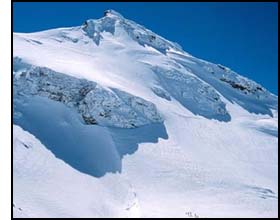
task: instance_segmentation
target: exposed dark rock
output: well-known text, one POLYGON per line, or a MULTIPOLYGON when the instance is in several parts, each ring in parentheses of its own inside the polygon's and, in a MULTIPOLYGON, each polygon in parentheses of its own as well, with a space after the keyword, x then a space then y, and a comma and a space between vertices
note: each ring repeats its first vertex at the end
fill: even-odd
POLYGON ((50 92, 49 98, 56 101, 62 102, 63 98, 63 96, 64 96, 62 92, 58 92, 54 93, 55 92, 50 92))
POLYGON ((217 64, 218 67, 223 70, 227 70, 227 68, 220 64, 217 64))
POLYGON ((83 119, 85 123, 85 124, 92 125, 97 124, 97 122, 93 117, 89 116, 82 115, 83 119))
POLYGON ((25 148, 29 149, 31 147, 27 145, 28 144, 22 143, 25 148))
POLYGON ((242 91, 247 90, 249 92, 250 92, 252 91, 248 88, 242 85, 238 84, 233 81, 223 78, 220 79, 220 80, 229 84, 234 88, 238 89, 242 91))
POLYGON ((79 92, 80 96, 84 97, 93 89, 89 87, 84 87, 80 89, 79 92))

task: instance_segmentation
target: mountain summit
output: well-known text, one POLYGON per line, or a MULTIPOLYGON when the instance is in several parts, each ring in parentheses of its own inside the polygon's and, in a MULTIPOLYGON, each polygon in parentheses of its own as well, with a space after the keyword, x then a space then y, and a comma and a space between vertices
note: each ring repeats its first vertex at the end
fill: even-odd
POLYGON ((182 51, 181 47, 177 44, 169 41, 159 36, 151 31, 140 25, 134 22, 124 18, 121 14, 113 10, 106 10, 103 17, 97 20, 93 19, 86 20, 83 26, 83 29, 89 37, 91 37, 98 46, 101 35, 100 32, 107 32, 113 35, 117 35, 123 32, 127 35, 133 40, 137 42, 141 45, 147 45, 157 49, 159 51, 165 53, 167 49, 171 49, 172 48, 179 51, 182 51))
POLYGON ((104 11, 104 16, 113 17, 115 17, 123 19, 124 17, 119 13, 111 9, 104 11))
POLYGON ((106 10, 100 19, 89 19, 79 26, 54 29, 32 33, 13 33, 13 67, 14 177, 14 204, 13 208, 15 217, 234 217, 277 217, 278 188, 277 179, 278 159, 277 155, 278 131, 278 97, 271 93, 259 84, 220 64, 215 64, 196 58, 182 49, 179 45, 164 38, 136 23, 125 18, 114 10, 106 10))

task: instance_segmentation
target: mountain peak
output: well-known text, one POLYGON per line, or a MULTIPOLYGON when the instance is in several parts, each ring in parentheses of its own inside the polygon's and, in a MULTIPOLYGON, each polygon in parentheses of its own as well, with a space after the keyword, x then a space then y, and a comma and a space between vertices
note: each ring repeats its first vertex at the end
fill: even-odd
POLYGON ((112 9, 104 10, 104 16, 99 19, 92 19, 86 20, 82 26, 82 28, 89 37, 93 39, 93 40, 98 46, 103 37, 103 33, 108 32, 114 35, 117 30, 121 30, 122 34, 125 33, 132 39, 136 42, 143 46, 147 45, 148 46, 152 47, 160 52, 164 54, 171 48, 177 51, 183 52, 181 46, 176 43, 167 40, 141 25, 140 25, 135 22, 125 18, 118 12, 112 9))
POLYGON ((120 13, 114 10, 110 9, 104 11, 104 16, 113 17, 124 18, 120 13))
MULTIPOLYGON (((79 26, 58 28, 34 33, 14 33, 13 38, 13 124, 13 174, 14 184, 13 213, 15 217, 28 217, 65 218, 69 217, 112 218, 169 217, 181 218, 192 217, 278 217, 278 96, 273 95, 259 84, 220 64, 215 64, 190 55, 177 45, 143 26, 129 19, 129 12, 124 17, 112 10, 101 10, 97 19, 89 19, 79 26)), ((154 31, 164 28, 173 29, 162 21, 154 31)), ((145 16, 144 12, 138 12, 138 18, 145 16)), ((188 28, 183 22, 180 28, 188 28)))

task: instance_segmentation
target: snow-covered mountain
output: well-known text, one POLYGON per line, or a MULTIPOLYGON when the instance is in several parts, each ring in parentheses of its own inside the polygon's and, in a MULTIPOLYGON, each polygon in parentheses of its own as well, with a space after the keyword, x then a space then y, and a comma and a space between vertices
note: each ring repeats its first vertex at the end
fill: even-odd
POLYGON ((112 10, 107 10, 102 18, 95 20, 91 19, 84 22, 81 26, 48 30, 34 33, 13 33, 13 104, 14 108, 13 163, 13 203, 14 217, 276 217, 278 212, 278 97, 274 95, 257 83, 240 75, 226 67, 199 59, 186 52, 177 44, 169 41, 112 10))

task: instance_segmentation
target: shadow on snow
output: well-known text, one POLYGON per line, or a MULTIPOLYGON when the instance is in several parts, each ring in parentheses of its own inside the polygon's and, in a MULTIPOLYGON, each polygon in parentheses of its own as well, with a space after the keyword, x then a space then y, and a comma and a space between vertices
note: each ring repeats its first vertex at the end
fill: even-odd
POLYGON ((19 99, 14 99, 14 123, 20 126, 32 134, 42 142, 57 158, 61 159, 74 168, 82 172, 96 177, 100 177, 104 175, 108 172, 121 172, 121 160, 124 154, 132 154, 137 150, 140 143, 149 142, 156 143, 159 138, 168 138, 164 124, 160 123, 147 125, 142 127, 132 129, 110 128, 93 125, 85 125, 81 117, 75 111, 61 103, 50 100, 46 98, 38 97, 32 97, 32 99, 25 99, 21 97, 19 99))

